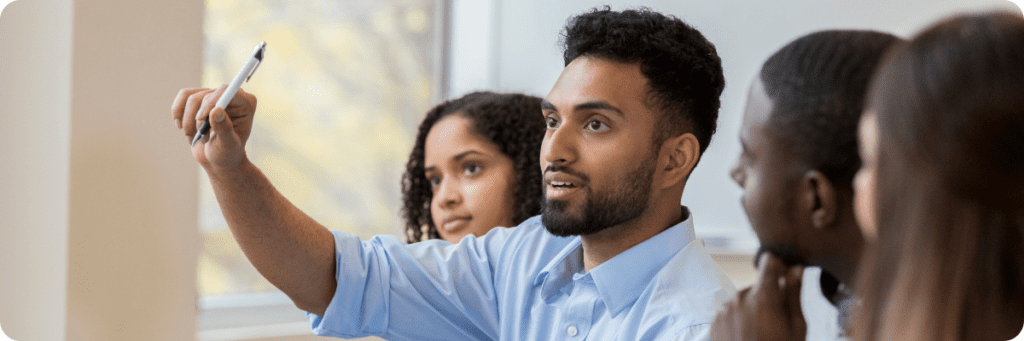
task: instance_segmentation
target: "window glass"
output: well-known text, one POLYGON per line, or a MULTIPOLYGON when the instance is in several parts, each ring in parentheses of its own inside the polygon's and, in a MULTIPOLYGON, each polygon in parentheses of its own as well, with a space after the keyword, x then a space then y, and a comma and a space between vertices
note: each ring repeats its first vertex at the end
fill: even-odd
MULTIPOLYGON (((429 0, 284 1, 278 0, 211 1, 206 2, 203 87, 217 87, 230 81, 260 40, 267 42, 266 58, 243 89, 259 97, 253 132, 246 148, 249 157, 290 201, 326 227, 351 232, 365 238, 380 234, 393 234, 404 240, 402 230, 400 180, 420 119, 438 98, 439 31, 436 27, 438 5, 429 0)), ((260 275, 245 258, 226 225, 204 171, 200 170, 200 221, 205 247, 199 262, 199 290, 201 296, 272 292, 276 289, 260 275)))

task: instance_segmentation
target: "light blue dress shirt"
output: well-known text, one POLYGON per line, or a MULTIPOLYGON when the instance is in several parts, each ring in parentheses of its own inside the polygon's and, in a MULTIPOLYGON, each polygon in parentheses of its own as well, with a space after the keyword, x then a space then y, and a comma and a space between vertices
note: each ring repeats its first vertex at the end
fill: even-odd
POLYGON ((736 294, 733 285, 711 258, 700 240, 695 239, 691 217, 586 272, 583 268, 581 241, 579 237, 557 237, 547 232, 538 215, 513 228, 495 228, 483 237, 468 236, 456 244, 435 240, 408 245, 391 236, 378 236, 364 242, 348 232, 333 231, 336 244, 337 290, 323 317, 308 313, 314 334, 347 338, 377 336, 391 340, 708 340, 711 323, 719 306, 736 294))

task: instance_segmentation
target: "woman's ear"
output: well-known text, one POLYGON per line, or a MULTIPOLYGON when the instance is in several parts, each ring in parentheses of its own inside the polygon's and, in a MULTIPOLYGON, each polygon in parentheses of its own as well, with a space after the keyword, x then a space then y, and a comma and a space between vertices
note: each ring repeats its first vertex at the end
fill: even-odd
POLYGON ((659 163, 662 167, 663 174, 661 188, 667 188, 684 185, 700 157, 700 146, 695 136, 691 133, 687 133, 667 139, 661 146, 661 153, 664 157, 664 161, 659 163))
POLYGON ((814 229, 825 229, 833 226, 837 218, 838 212, 837 194, 836 189, 831 180, 818 170, 810 170, 805 172, 801 180, 803 192, 802 197, 802 204, 810 214, 810 220, 814 229))

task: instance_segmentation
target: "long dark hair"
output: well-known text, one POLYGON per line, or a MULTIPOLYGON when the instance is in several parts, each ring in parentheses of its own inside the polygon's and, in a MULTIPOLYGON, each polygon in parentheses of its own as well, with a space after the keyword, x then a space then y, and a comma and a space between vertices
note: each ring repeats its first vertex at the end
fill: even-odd
POLYGON ((447 101, 430 110, 420 125, 414 146, 408 160, 402 182, 403 204, 403 214, 406 224, 407 243, 412 243, 426 239, 441 238, 433 222, 430 210, 432 191, 424 171, 425 140, 432 127, 443 118, 452 115, 459 115, 470 119, 476 132, 498 146, 501 151, 513 161, 516 174, 514 223, 518 224, 531 216, 539 214, 542 195, 542 182, 539 162, 540 148, 546 128, 541 112, 541 98, 522 94, 501 94, 490 92, 474 92, 459 98, 447 101))
POLYGON ((852 335, 859 340, 1005 340, 1014 336, 1024 321, 1024 202, 1024 17, 1003 13, 956 16, 930 27, 909 41, 894 48, 874 79, 869 93, 868 114, 875 114, 878 128, 878 154, 875 207, 879 241, 866 250, 857 289, 864 301, 852 335))

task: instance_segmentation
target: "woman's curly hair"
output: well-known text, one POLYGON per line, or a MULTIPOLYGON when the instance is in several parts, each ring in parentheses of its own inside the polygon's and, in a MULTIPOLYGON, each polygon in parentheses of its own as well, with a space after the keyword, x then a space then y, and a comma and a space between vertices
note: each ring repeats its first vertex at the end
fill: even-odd
POLYGON ((475 132, 498 146, 501 152, 513 160, 516 174, 514 223, 518 224, 530 217, 539 214, 542 195, 542 182, 539 162, 540 148, 546 128, 541 112, 541 98, 522 94, 503 94, 488 92, 474 92, 459 98, 447 101, 430 110, 420 125, 413 149, 408 160, 402 182, 403 206, 402 212, 406 223, 407 242, 412 243, 427 239, 440 238, 430 212, 432 189, 425 175, 425 140, 432 127, 440 120, 450 115, 456 114, 471 119, 475 132))

